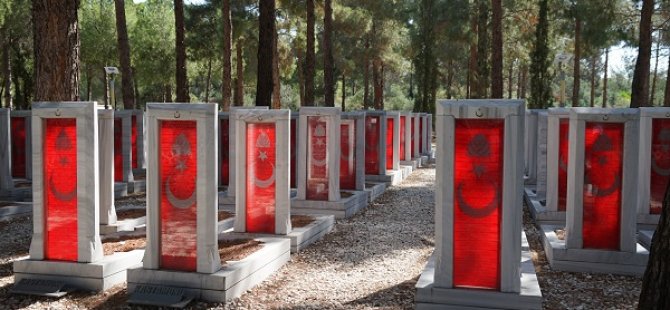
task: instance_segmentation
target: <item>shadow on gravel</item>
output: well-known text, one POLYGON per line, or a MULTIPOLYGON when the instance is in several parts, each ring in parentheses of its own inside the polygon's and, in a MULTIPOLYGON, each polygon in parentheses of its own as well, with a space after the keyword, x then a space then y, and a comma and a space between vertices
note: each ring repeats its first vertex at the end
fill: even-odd
POLYGON ((414 307, 415 286, 418 280, 418 276, 410 280, 408 280, 391 287, 375 292, 364 297, 347 303, 346 305, 371 307, 394 308, 399 306, 405 309, 413 309, 414 307))

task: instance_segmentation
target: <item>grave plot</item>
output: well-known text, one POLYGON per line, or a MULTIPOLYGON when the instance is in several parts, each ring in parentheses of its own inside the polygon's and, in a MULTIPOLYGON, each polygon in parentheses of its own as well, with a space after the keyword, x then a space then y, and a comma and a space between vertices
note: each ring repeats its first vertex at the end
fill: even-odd
POLYGON ((129 303, 173 307, 185 306, 193 299, 221 302, 238 296, 266 278, 289 260, 290 240, 277 238, 263 238, 243 240, 218 237, 217 226, 217 140, 218 121, 216 104, 181 104, 149 103, 147 107, 148 149, 148 170, 146 248, 143 264, 128 271, 128 281, 129 303), (230 257, 235 248, 230 243, 252 248, 246 257, 230 257))
POLYGON ((432 154, 431 145, 432 141, 430 133, 431 131, 428 123, 428 119, 431 118, 430 114, 424 113, 419 113, 419 151, 421 158, 422 165, 427 166, 432 159, 432 154))
POLYGON ((99 167, 98 138, 98 118, 96 102, 71 102, 67 103, 41 102, 32 104, 33 145, 32 162, 35 170, 33 182, 33 233, 28 258, 14 262, 15 284, 11 291, 15 293, 59 297, 74 288, 91 291, 102 291, 125 281, 127 268, 141 262, 143 254, 141 250, 104 255, 99 234, 100 210, 98 171, 99 167))
POLYGON ((400 160, 400 165, 412 167, 412 171, 418 169, 419 165, 419 160, 413 157, 412 146, 414 140, 412 134, 413 132, 412 127, 413 129, 412 112, 400 112, 400 144, 399 148, 400 160))
POLYGON ((236 140, 238 153, 236 165, 237 171, 235 234, 238 238, 283 237, 290 239, 292 252, 297 252, 319 239, 332 230, 335 218, 331 215, 302 218, 309 221, 294 230, 292 226, 289 171, 290 167, 290 110, 247 110, 237 112, 234 120, 237 134, 236 140))
POLYGON ((524 159, 525 160, 524 184, 535 185, 537 173, 537 152, 536 144, 537 146, 538 112, 541 110, 535 109, 531 109, 525 111, 525 122, 524 159))
POLYGON ((219 173, 219 209, 231 212, 235 212, 235 197, 236 179, 235 174, 236 172, 235 165, 237 153, 235 147, 236 129, 231 121, 234 117, 234 112, 252 109, 268 110, 268 107, 230 107, 228 112, 219 112, 219 151, 218 149, 220 170, 219 173))
POLYGON ((10 171, 12 178, 12 189, 0 193, 0 197, 13 201, 30 201, 32 197, 32 178, 31 149, 32 142, 31 129, 31 111, 17 110, 7 110, 9 114, 9 127, 10 143, 8 148, 10 164, 10 171))
POLYGON ((524 233, 521 229, 522 213, 523 137, 524 119, 524 102, 517 100, 440 100, 437 107, 436 206, 436 244, 435 251, 416 284, 417 292, 415 299, 417 309, 457 308, 516 309, 542 309, 542 296, 524 233))
MULTIPOLYGON (((112 234, 121 231, 132 231, 145 224, 147 218, 143 215, 139 215, 135 217, 128 217, 118 218, 115 206, 115 197, 122 197, 127 195, 128 187, 128 183, 114 182, 116 162, 115 144, 116 140, 115 115, 115 111, 106 109, 98 109, 98 116, 99 165, 100 191, 100 234, 112 234)), ((141 214, 145 214, 145 209, 141 209, 141 214)), ((132 179, 132 169, 129 172, 132 179)))
POLYGON ((646 268, 648 253, 636 240, 636 224, 637 182, 639 135, 639 109, 572 108, 570 113, 568 176, 566 226, 549 224, 541 225, 541 229, 544 233, 544 249, 551 266, 557 270, 635 275, 641 276, 646 268), (632 139, 624 137, 637 137, 632 139))
POLYGON ((420 117, 419 113, 411 113, 410 116, 411 121, 410 123, 411 127, 410 131, 411 139, 411 149, 412 159, 415 159, 417 162, 419 167, 423 165, 421 161, 421 157, 419 145, 420 139, 420 117))
POLYGON ((11 165, 11 150, 10 109, 0 109, 0 200, 8 200, 11 202, 4 202, 0 201, 0 220, 8 219, 29 214, 32 212, 32 203, 16 202, 16 200, 22 200, 27 194, 30 188, 16 189, 12 175, 11 165))
POLYGON ((400 169, 399 160, 399 126, 395 126, 399 123, 400 118, 398 112, 374 111, 366 111, 366 146, 365 155, 366 159, 365 164, 366 181, 374 183, 384 183, 388 186, 400 183, 403 179, 403 174, 400 169))
MULTIPOLYGON (((309 107, 300 109, 300 114, 298 138, 298 145, 304 146, 298 149, 298 153, 297 197, 292 202, 292 208, 295 214, 324 215, 334 215, 336 219, 349 217, 367 206, 368 197, 366 192, 340 192, 340 142, 341 124, 339 108, 313 108, 309 107)), ((385 154, 377 157, 385 159, 385 154)))
POLYGON ((382 185, 376 185, 366 188, 365 175, 365 112, 348 112, 341 115, 340 154, 340 189, 346 192, 354 193, 364 191, 368 197, 368 201, 374 200, 383 192, 383 188, 379 189, 382 185))
POLYGON ((122 187, 124 183, 127 188, 127 193, 140 193, 146 191, 146 177, 144 161, 144 156, 143 111, 139 110, 123 110, 114 112, 114 172, 115 192, 118 197, 124 196, 122 187))

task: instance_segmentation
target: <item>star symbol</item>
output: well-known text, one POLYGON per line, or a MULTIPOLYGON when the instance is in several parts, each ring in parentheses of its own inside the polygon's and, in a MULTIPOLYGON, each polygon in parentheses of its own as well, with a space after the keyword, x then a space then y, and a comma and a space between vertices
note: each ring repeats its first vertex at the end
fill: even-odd
POLYGON ((316 144, 318 146, 324 146, 325 144, 323 140, 324 139, 317 139, 316 144))
POLYGON ((476 178, 481 178, 481 177, 485 172, 486 169, 485 168, 483 165, 475 165, 473 169, 474 174, 478 177, 476 178))
POLYGON ((267 158, 268 160, 267 152, 263 151, 259 151, 259 159, 262 159, 260 160, 265 161, 267 158))
POLYGON ((177 165, 176 163, 175 169, 183 173, 184 170, 186 170, 186 165, 184 161, 185 160, 177 160, 177 165))

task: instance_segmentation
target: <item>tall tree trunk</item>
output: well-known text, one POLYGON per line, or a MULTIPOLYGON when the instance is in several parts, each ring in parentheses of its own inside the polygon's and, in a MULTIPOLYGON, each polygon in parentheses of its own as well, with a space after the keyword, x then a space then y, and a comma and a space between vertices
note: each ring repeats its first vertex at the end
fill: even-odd
MULTIPOLYGON (((468 70, 469 84, 468 93, 467 97, 475 99, 480 98, 479 94, 478 75, 477 65, 478 63, 478 57, 477 42, 476 38, 471 40, 470 47, 470 53, 468 66, 468 70)), ((477 14, 473 14, 472 19, 471 17, 470 33, 474 35, 478 33, 477 26, 477 14)))
POLYGON ((101 68, 99 72, 101 73, 100 78, 103 85, 104 92, 103 93, 103 102, 107 105, 111 106, 111 108, 114 108, 114 104, 111 100, 108 77, 104 68, 101 68))
POLYGON ((274 51, 273 50, 274 38, 276 34, 275 21, 275 0, 259 0, 259 35, 257 64, 257 83, 256 106, 265 106, 270 107, 272 102, 272 97, 274 85, 273 76, 274 51))
POLYGON ((346 80, 345 75, 346 74, 342 73, 341 78, 342 85, 341 92, 342 92, 341 97, 342 101, 341 102, 342 111, 345 111, 346 109, 346 80))
POLYGON ((514 71, 513 73, 514 67, 514 62, 510 62, 508 69, 508 99, 512 99, 513 87, 514 71))
POLYGON ((631 102, 630 108, 644 107, 648 106, 649 92, 649 75, 652 41, 651 35, 652 29, 652 18, 654 6, 654 0, 643 0, 639 31, 639 43, 638 54, 632 84, 631 102))
POLYGON ((176 51, 176 102, 189 102, 190 100, 187 75, 186 58, 185 33, 183 0, 174 0, 175 27, 176 41, 175 47, 176 51))
POLYGON ((590 107, 594 107, 595 103, 596 78, 596 73, 597 57, 599 56, 593 55, 591 58, 591 65, 590 90, 590 107))
POLYGON ((305 106, 315 106, 315 98, 314 94, 315 90, 314 82, 315 74, 315 16, 314 0, 306 0, 306 18, 307 26, 306 49, 304 73, 305 83, 305 106))
POLYGON ((646 270, 643 277, 642 284, 641 293, 639 298, 638 309, 670 309, 670 294, 667 293, 670 289, 670 182, 666 188, 665 195, 659 223, 653 236, 646 270))
POLYGON ((366 111, 369 107, 369 74, 370 76, 369 69, 370 65, 369 56, 370 43, 369 36, 366 40, 364 56, 364 86, 363 106, 366 111))
POLYGON ((332 45, 332 34, 333 30, 332 21, 333 17, 332 4, 332 0, 324 0, 324 25, 323 40, 324 72, 324 91, 325 107, 334 107, 335 97, 335 82, 334 61, 332 45))
POLYGON ((520 61, 518 70, 517 72, 516 99, 520 99, 521 98, 522 80, 522 73, 523 71, 521 62, 520 61))
POLYGON ((135 101, 132 83, 133 79, 132 75, 130 55, 130 47, 128 37, 125 13, 125 0, 115 0, 115 7, 116 23, 118 47, 118 52, 119 62, 121 66, 122 90, 123 103, 124 109, 135 109, 135 101))
POLYGON ((453 59, 449 59, 448 64, 448 66, 446 78, 446 93, 447 99, 452 99, 453 96, 452 91, 453 80, 454 74, 454 70, 453 59))
POLYGON ((660 31, 659 33, 659 37, 657 43, 655 54, 655 64, 653 73, 652 82, 650 93, 650 98, 649 105, 654 107, 655 103, 655 95, 657 79, 658 65, 659 58, 660 42, 660 31))
POLYGON ((279 68, 278 38, 278 35, 275 29, 273 36, 272 52, 273 50, 272 77, 273 84, 272 101, 272 109, 281 109, 281 86, 279 68))
POLYGON ((135 68, 133 67, 131 67, 131 71, 133 72, 133 82, 132 82, 134 89, 134 105, 136 108, 140 108, 139 104, 140 92, 139 93, 136 77, 134 73, 135 73, 135 68))
POLYGON ((209 102, 210 91, 211 85, 212 62, 212 60, 210 57, 208 60, 208 66, 205 89, 205 102, 209 102))
POLYGON ((503 43, 502 20, 503 13, 502 0, 492 0, 492 49, 491 47, 492 54, 491 63, 492 67, 491 78, 491 98, 503 98, 503 43))
MULTIPOLYGON (((231 105, 232 87, 232 20, 231 15, 230 0, 223 0, 221 8, 223 27, 223 43, 222 62, 223 66, 222 71, 222 83, 221 88, 222 100, 222 104, 221 108, 225 111, 228 111, 231 105)), ((234 99, 237 101, 237 97, 234 99)))
POLYGON ((609 49, 606 49, 605 54, 604 74, 603 85, 603 96, 602 107, 605 108, 607 107, 607 100, 608 102, 607 95, 608 71, 609 49))
POLYGON ((478 84, 479 88, 478 93, 479 98, 486 98, 488 92, 490 71, 489 64, 489 46, 488 23, 488 15, 489 13, 488 0, 479 0, 478 11, 478 29, 477 36, 478 40, 477 44, 478 54, 477 64, 478 70, 478 84))
POLYGON ((576 17, 575 20, 574 55, 573 87, 572 104, 573 107, 580 107, 580 71, 581 49, 581 21, 579 17, 576 17))
POLYGON ((78 16, 79 0, 71 0, 49 1, 37 0, 32 3, 33 36, 34 42, 34 69, 35 101, 79 101, 79 69, 80 45, 78 23, 78 16))
POLYGON ((298 77, 299 91, 299 100, 300 106, 305 106, 305 88, 304 55, 304 51, 296 42, 295 52, 296 50, 296 62, 297 68, 296 72, 298 77))
POLYGON ((384 108, 383 96, 384 80, 384 64, 380 57, 373 60, 373 76, 374 98, 374 108, 377 110, 383 110, 384 108))
MULTIPOLYGON (((2 58, 2 75, 4 79, 4 82, 2 86, 3 90, 4 102, 6 108, 12 108, 11 83, 12 76, 11 57, 11 42, 10 38, 9 31, 7 27, 3 27, 2 32, 2 42, 5 42, 3 49, 2 58)), ((0 107, 2 107, 1 103, 0 107)))
POLYGON ((520 98, 522 99, 526 99, 527 87, 528 82, 527 79, 528 73, 528 69, 527 65, 524 65, 523 68, 522 75, 522 79, 521 86, 522 86, 521 90, 521 94, 520 98))
MULTIPOLYGON (((237 106, 244 106, 244 63, 242 49, 243 42, 243 38, 239 37, 236 43, 236 79, 234 99, 233 105, 237 106)), ((225 106, 223 111, 227 111, 225 106)))

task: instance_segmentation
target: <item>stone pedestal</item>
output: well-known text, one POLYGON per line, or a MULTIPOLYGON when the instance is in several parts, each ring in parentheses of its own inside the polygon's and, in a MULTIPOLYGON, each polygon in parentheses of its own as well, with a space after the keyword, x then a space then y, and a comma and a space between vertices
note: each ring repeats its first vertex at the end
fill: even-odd
POLYGON ((539 110, 536 109, 526 110, 525 125, 525 133, 524 150, 525 166, 524 183, 527 184, 535 185, 537 173, 537 139, 538 117, 539 110))
POLYGON ((420 165, 420 159, 414 157, 412 152, 413 138, 413 129, 412 112, 400 112, 401 136, 400 155, 400 166, 406 166, 411 167, 412 171, 418 169, 420 165))
POLYGON ((11 192, 14 188, 14 184, 11 171, 11 156, 10 111, 10 109, 0 108, 0 195, 6 195, 10 196, 11 192))
MULTIPOLYGON (((548 175, 547 171, 548 145, 548 137, 549 119, 547 110, 538 110, 537 115, 537 133, 536 152, 536 180, 535 184, 525 185, 524 197, 533 217, 538 221, 547 222, 553 219, 557 222, 564 222, 565 216, 563 212, 562 217, 551 218, 559 214, 551 213, 547 210, 547 183, 548 175)), ((558 146, 554 146, 554 150, 558 149, 558 146)), ((555 173, 552 177, 556 177, 555 173)))
POLYGON ((145 174, 144 170, 145 166, 144 154, 143 113, 141 110, 122 110, 114 112, 114 164, 115 162, 114 181, 117 183, 125 183, 129 193, 140 193, 146 191, 146 178, 141 176, 145 174), (134 176, 137 171, 138 177, 134 176))
POLYGON ((48 280, 56 281, 84 290, 100 291, 125 281, 127 268, 141 262, 142 250, 104 256, 99 233, 100 193, 98 139, 98 123, 97 104, 93 102, 72 102, 62 103, 41 102, 33 103, 32 132, 33 149, 32 160, 35 171, 33 182, 33 232, 28 259, 14 262, 15 281, 19 282, 25 279, 48 280))
POLYGON ((340 189, 351 191, 365 191, 365 112, 348 112, 341 115, 341 149, 340 156, 341 160, 340 169, 340 189))
POLYGON ((639 228, 654 230, 659 221, 666 185, 670 180, 670 108, 640 108, 640 144, 639 171, 637 213, 637 222, 639 228))
POLYGON ((519 100, 440 100, 437 107, 436 247, 433 255, 417 284, 416 307, 420 309, 453 308, 542 309, 542 296, 526 244, 522 249, 522 221, 523 153, 524 102, 519 100))
POLYGON ((545 235, 545 251, 552 267, 560 270, 643 275, 648 255, 636 241, 636 216, 639 140, 624 137, 639 137, 639 109, 572 108, 570 114, 568 177, 566 226, 564 241, 555 237, 556 231, 564 227, 553 225, 541 225, 545 235))

